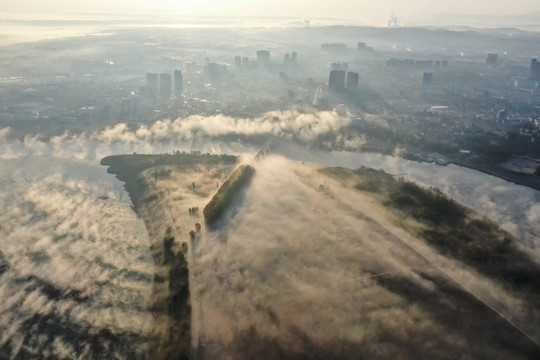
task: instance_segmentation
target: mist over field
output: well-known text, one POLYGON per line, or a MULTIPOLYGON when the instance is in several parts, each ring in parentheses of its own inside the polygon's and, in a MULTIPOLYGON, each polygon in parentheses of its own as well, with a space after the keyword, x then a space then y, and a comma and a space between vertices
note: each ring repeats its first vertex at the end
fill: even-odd
POLYGON ((436 165, 403 160, 397 157, 377 154, 355 154, 344 152, 323 152, 289 149, 285 146, 281 153, 290 155, 292 159, 316 163, 328 166, 343 166, 353 168, 364 166, 376 169, 382 169, 391 174, 402 174, 407 178, 425 186, 437 188, 446 194, 463 204, 494 220, 507 230, 515 234, 521 239, 532 246, 537 247, 540 231, 538 224, 540 198, 538 192, 519 185, 512 184, 492 176, 488 176, 466 168, 452 165, 440 170, 436 165), (438 174, 434 176, 434 166, 438 174), (524 226, 522 220, 530 224, 524 226))
MULTIPOLYGON (((454 302, 451 292, 441 295, 438 291, 445 292, 435 280, 442 272, 465 286, 521 323, 527 322, 527 306, 502 288, 459 264, 441 258, 393 223, 386 210, 364 194, 354 193, 342 183, 326 176, 313 165, 301 165, 279 157, 271 156, 255 164, 256 175, 240 204, 222 228, 205 233, 202 239, 194 245, 194 265, 197 299, 200 309, 198 317, 202 358, 215 358, 227 355, 243 358, 258 357, 269 352, 269 357, 298 358, 314 351, 320 354, 332 354, 340 358, 352 358, 359 354, 375 358, 420 353, 439 358, 453 358, 457 354, 485 352, 481 345, 469 342, 466 335, 435 314, 390 287, 386 288, 386 281, 413 284, 431 297, 443 296, 437 303, 454 302), (388 336, 402 345, 397 349, 384 341, 388 336)), ((532 322, 526 327, 535 334, 540 330, 532 322)), ((504 358, 511 355, 498 355, 494 349, 491 356, 504 358)))
POLYGON ((144 358, 152 325, 153 262, 148 252, 149 242, 144 225, 134 214, 122 185, 108 174, 98 163, 104 156, 117 153, 160 153, 181 150, 192 151, 195 139, 198 150, 222 153, 251 153, 255 146, 208 141, 204 138, 237 133, 258 134, 298 135, 306 140, 347 121, 332 113, 313 114, 271 113, 256 121, 261 128, 251 126, 247 120, 215 117, 205 118, 198 117, 161 122, 131 130, 124 123, 95 132, 86 132, 76 135, 65 134, 46 138, 40 135, 29 135, 21 139, 10 139, 10 128, 2 129, 0 176, 3 180, 0 195, 2 209, 0 233, 3 270, 1 292, 2 299, 0 325, 3 330, 0 345, 2 357, 12 353, 27 356, 33 353, 41 353, 48 357, 109 356, 144 358), (40 329, 35 334, 31 328, 40 329))

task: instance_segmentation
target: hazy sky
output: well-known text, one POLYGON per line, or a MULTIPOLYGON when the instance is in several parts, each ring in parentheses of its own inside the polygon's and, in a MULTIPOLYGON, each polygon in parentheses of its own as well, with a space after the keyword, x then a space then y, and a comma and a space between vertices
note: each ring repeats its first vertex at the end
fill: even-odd
POLYGON ((398 16, 403 18, 416 15, 424 15, 438 13, 485 14, 513 15, 540 11, 540 0, 515 0, 510 2, 501 0, 380 0, 375 1, 361 0, 342 0, 324 1, 302 0, 151 0, 94 0, 90 1, 72 0, 0 0, 0 11, 63 12, 98 11, 110 11, 126 13, 139 12, 152 13, 159 12, 195 15, 256 16, 304 17, 360 19, 368 22, 372 19, 387 18, 393 10, 398 16))

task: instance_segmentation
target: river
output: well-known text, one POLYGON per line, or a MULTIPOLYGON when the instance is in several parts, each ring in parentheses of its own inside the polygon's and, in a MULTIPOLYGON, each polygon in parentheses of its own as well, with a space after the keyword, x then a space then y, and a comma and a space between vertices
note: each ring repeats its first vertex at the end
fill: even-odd
MULTIPOLYGON (((3 141, 0 145, 0 261, 9 266, 0 276, 0 358, 8 358, 16 354, 24 358, 39 354, 52 358, 76 358, 82 354, 87 358, 144 358, 152 326, 151 305, 153 266, 149 250, 149 240, 142 221, 135 214, 121 183, 98 164, 103 155, 135 152, 154 153, 193 149, 193 141, 164 144, 109 144, 77 141, 60 145, 26 140, 27 143, 3 141)), ((449 196, 495 221, 532 247, 540 246, 540 192, 483 173, 453 165, 443 167, 432 164, 414 162, 391 156, 370 153, 328 152, 308 149, 289 143, 279 143, 272 146, 271 152, 295 160, 320 164, 325 166, 370 167, 399 175, 423 185, 436 187, 449 196)), ((239 143, 200 142, 195 150, 243 155, 249 162, 257 151, 256 147, 239 143)))

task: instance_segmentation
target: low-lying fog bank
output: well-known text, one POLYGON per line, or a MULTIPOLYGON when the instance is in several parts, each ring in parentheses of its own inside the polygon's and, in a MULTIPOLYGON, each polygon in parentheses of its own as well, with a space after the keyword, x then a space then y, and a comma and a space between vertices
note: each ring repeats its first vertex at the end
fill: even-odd
POLYGON ((149 244, 143 222, 136 217, 130 206, 129 199, 119 183, 98 166, 49 156, 28 155, 15 160, 2 160, 0 167, 0 249, 7 267, 0 275, 0 358, 107 358, 111 357, 143 359, 145 355, 151 324, 149 308, 152 304, 153 262, 147 251, 149 244))
MULTIPOLYGON (((177 150, 244 155, 249 160, 271 135, 276 137, 269 151, 290 159, 331 166, 382 168, 391 174, 405 174, 405 178, 434 187, 493 220, 531 246, 537 246, 540 235, 540 192, 478 172, 454 166, 443 167, 404 160, 397 157, 370 153, 330 152, 308 148, 312 142, 347 125, 349 120, 331 112, 301 116, 294 112, 277 114, 268 114, 258 119, 259 130, 240 120, 214 118, 168 121, 133 128, 123 124, 101 130, 52 137, 32 136, 17 139, 12 137, 10 128, 0 129, 0 192, 1 244, 0 275, 3 281, 0 292, 0 349, 8 356, 24 351, 46 351, 51 354, 83 354, 123 353, 123 345, 136 339, 141 348, 125 350, 144 354, 146 336, 151 332, 148 308, 151 303, 153 264, 148 249, 148 239, 142 222, 136 218, 119 183, 97 164, 102 157, 113 154, 150 153, 171 153, 177 150), (34 326, 42 328, 41 334, 61 327, 55 343, 38 340, 37 335, 26 331, 34 326), (126 313, 136 320, 124 323, 126 313), (118 291, 119 286, 126 286, 127 290, 118 291), (116 336, 110 341, 109 331, 116 336), (92 317, 98 313, 100 321, 92 317)), ((209 187, 205 196, 213 195, 209 187)), ((207 203, 201 200, 200 209, 207 203)))
MULTIPOLYGON (((474 257, 482 242, 465 244, 465 254, 455 252, 446 253, 429 242, 422 229, 431 230, 435 223, 424 223, 387 205, 384 193, 373 192, 368 182, 362 186, 360 172, 303 164, 273 155, 250 163, 255 169, 255 176, 238 195, 221 220, 210 228, 206 227, 200 211, 234 168, 221 158, 202 156, 177 153, 165 156, 125 155, 126 164, 143 161, 151 167, 141 172, 144 189, 135 190, 148 230, 156 234, 170 226, 175 239, 175 251, 189 244, 187 254, 190 275, 192 356, 199 358, 355 358, 359 356, 370 358, 453 358, 461 356, 500 358, 533 358, 539 354, 538 340, 540 329, 538 309, 531 301, 531 290, 524 282, 514 283, 515 274, 505 278, 474 257)), ((491 244, 521 263, 529 255, 522 245, 487 222, 479 228, 482 217, 464 209, 476 221, 473 225, 489 234, 501 234, 502 238, 491 244), (517 249, 508 252, 508 245, 517 249)), ((520 270, 523 276, 537 276, 538 264, 531 262, 520 270)), ((381 175, 374 175, 376 180, 385 180, 381 175)), ((496 258, 486 257, 488 263, 496 258)))
POLYGON ((333 178, 322 174, 317 166, 295 163, 280 157, 270 157, 252 164, 256 170, 255 177, 220 229, 207 231, 194 243, 194 257, 189 267, 193 277, 192 298, 199 303, 198 320, 199 354, 201 358, 300 358, 312 356, 316 358, 420 358, 453 358, 466 354, 472 357, 509 358, 530 358, 540 350, 526 335, 539 336, 537 310, 492 280, 459 262, 443 256, 397 224, 398 218, 373 197, 333 178), (496 311, 514 319, 527 329, 524 334, 501 317, 496 311))
POLYGON ((245 122, 225 117, 194 118, 184 120, 158 122, 151 126, 142 126, 132 129, 124 123, 99 131, 74 135, 66 134, 46 140, 36 137, 28 136, 21 140, 9 140, 9 128, 0 130, 0 140, 4 139, 0 159, 18 159, 30 154, 72 159, 97 163, 103 157, 114 154, 144 153, 148 154, 171 153, 177 150, 189 152, 193 150, 215 154, 227 154, 253 156, 270 136, 277 136, 269 150, 291 159, 329 166, 343 166, 351 168, 366 166, 396 174, 404 174, 404 177, 424 185, 439 188, 442 192, 490 218, 531 246, 537 247, 540 236, 540 192, 473 170, 453 165, 446 167, 406 160, 395 156, 360 152, 330 152, 308 147, 310 143, 326 133, 335 131, 350 122, 331 112, 314 115, 299 116, 294 112, 281 113, 269 113, 257 120, 260 128, 256 129, 245 122), (306 142, 308 146, 300 146, 297 142, 306 142), (250 136, 244 140, 241 136, 250 136), (224 119, 220 126, 215 126, 224 119), (296 138, 291 138, 297 131, 296 138), (321 122, 317 127, 312 126, 321 122))

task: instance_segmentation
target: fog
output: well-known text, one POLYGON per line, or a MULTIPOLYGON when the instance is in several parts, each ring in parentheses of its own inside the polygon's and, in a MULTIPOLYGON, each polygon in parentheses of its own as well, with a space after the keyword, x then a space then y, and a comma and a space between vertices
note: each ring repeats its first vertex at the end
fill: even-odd
MULTIPOLYGON (((382 168, 391 173, 398 173, 427 186, 433 186, 494 220, 529 244, 538 247, 538 194, 532 190, 474 171, 453 166, 442 168, 432 164, 421 164, 385 155, 307 150, 294 141, 312 141, 322 133, 334 131, 349 123, 349 119, 330 112, 304 114, 286 113, 268 113, 254 120, 259 126, 253 127, 248 120, 219 117, 190 117, 131 129, 125 124, 77 135, 66 134, 45 140, 30 135, 21 140, 7 140, 10 129, 2 129, 1 202, 3 210, 1 220, 2 253, 9 267, 2 280, 2 347, 20 355, 31 349, 56 356, 62 351, 73 354, 91 350, 94 354, 127 351, 135 336, 140 347, 130 350, 142 357, 151 328, 152 260, 148 252, 148 240, 142 221, 136 218, 120 183, 110 177, 98 163, 103 156, 116 153, 159 153, 179 150, 243 154, 248 160, 257 151, 258 145, 220 141, 218 137, 232 133, 237 134, 276 136, 271 150, 299 161, 336 166, 382 168), (63 330, 53 343, 43 342, 25 333, 33 326, 39 326, 45 334, 52 332, 44 323, 51 318, 59 324, 73 324, 77 330, 63 330), (113 341, 99 338, 101 329, 109 329, 117 338, 113 341)), ((344 282, 350 292, 349 282, 371 283, 353 268, 334 273, 325 271, 334 265, 325 255, 331 247, 336 253, 335 266, 343 260, 338 254, 348 254, 351 250, 334 248, 337 234, 341 237, 340 246, 354 246, 344 239, 357 240, 356 232, 365 236, 367 230, 358 227, 360 220, 349 215, 316 190, 317 175, 297 174, 291 164, 283 159, 270 159, 264 162, 239 214, 228 226, 225 249, 221 239, 209 238, 204 253, 210 254, 224 252, 219 258, 232 273, 216 277, 222 266, 205 273, 203 283, 212 289, 212 301, 230 301, 226 291, 213 285, 221 276, 230 277, 237 288, 253 286, 258 290, 250 295, 260 297, 305 288, 308 294, 315 292, 320 301, 331 295, 324 284, 344 282), (280 269, 294 259, 298 269, 294 271, 296 279, 281 279, 280 269), (253 266, 251 283, 235 274, 245 260, 253 266), (266 283, 268 268, 278 278, 266 283), (289 218, 286 213, 295 214, 293 222, 275 223, 289 218), (313 248, 315 238, 320 239, 322 248, 313 248), (260 194, 275 194, 270 198, 261 198, 260 194), (265 234, 272 234, 272 241, 267 241, 265 234), (279 244, 289 244, 290 248, 282 248, 279 244), (259 257, 273 261, 269 265, 259 257), (241 260, 225 254, 236 254, 241 260)), ((410 276, 408 260, 381 257, 387 250, 372 247, 369 243, 362 243, 362 252, 354 254, 374 269, 410 276)), ((204 306, 208 336, 224 337, 232 323, 240 332, 252 325, 250 316, 213 322, 223 316, 213 312, 211 303, 204 306)), ((357 319, 347 318, 347 307, 341 307, 342 315, 332 314, 334 326, 349 329, 357 319)), ((234 308, 253 311, 253 297, 246 303, 235 295, 234 308)), ((322 340, 325 329, 320 327, 312 336, 322 340)), ((361 329, 353 331, 355 341, 363 338, 361 329)), ((291 293, 298 303, 302 291, 291 293)), ((286 318, 287 314, 275 309, 271 310, 286 318)), ((372 296, 371 289, 361 296, 372 296)), ((301 327, 311 325, 301 321, 301 327)))
POLYGON ((270 156, 255 164, 256 175, 244 197, 223 228, 207 232, 205 237, 196 244, 194 269, 198 288, 196 294, 200 309, 199 320, 202 358, 213 358, 227 355, 240 358, 281 351, 288 357, 316 350, 324 353, 329 340, 333 343, 333 354, 345 358, 361 353, 376 357, 417 351, 444 358, 476 351, 477 344, 468 341, 464 332, 457 331, 428 310, 411 303, 380 285, 379 279, 389 277, 409 281, 435 297, 442 296, 437 302, 453 301, 450 294, 437 294, 440 284, 426 279, 425 274, 449 276, 512 318, 534 334, 538 332, 523 303, 499 286, 460 264, 438 255, 423 243, 395 225, 384 208, 370 197, 344 188, 343 184, 318 172, 316 166, 295 163, 280 157, 270 156), (384 333, 392 334, 404 345, 398 350, 383 341, 384 333), (429 350, 419 338, 428 338, 438 344, 429 350), (353 353, 340 353, 342 344, 350 344, 353 353), (406 332, 402 327, 415 323, 406 332))
POLYGON ((65 134, 44 139, 40 135, 28 136, 21 140, 9 139, 11 128, 1 129, 0 202, 3 210, 0 219, 1 252, 8 269, 2 277, 0 319, 2 353, 27 357, 34 352, 46 356, 75 358, 82 354, 90 357, 111 356, 144 358, 153 324, 151 312, 154 265, 149 250, 150 243, 142 220, 137 218, 130 206, 130 201, 121 184, 105 172, 98 162, 105 156, 118 153, 160 153, 181 150, 191 151, 196 137, 199 150, 223 153, 252 153, 256 148, 252 145, 206 142, 206 138, 235 133, 295 136, 308 140, 348 121, 334 113, 309 114, 287 113, 271 113, 254 120, 259 127, 252 126, 249 121, 222 117, 192 117, 180 120, 160 122, 130 130, 124 123, 95 132, 86 132, 76 135, 65 134), (34 334, 29 330, 37 327, 40 331, 34 334))
POLYGON ((133 354, 139 358, 145 354, 145 347, 151 326, 149 307, 152 301, 153 262, 146 250, 149 245, 144 225, 135 215, 130 207, 129 199, 118 182, 114 181, 94 163, 83 163, 60 159, 50 154, 29 155, 15 160, 2 160, 0 171, 1 182, 0 201, 3 209, 0 218, 1 251, 9 268, 2 277, 0 314, 0 346, 3 356, 10 354, 27 357, 40 352, 43 356, 75 358, 84 354, 95 356, 117 353, 122 357, 133 354))
POLYGON ((485 174, 469 169, 453 165, 443 168, 434 164, 413 162, 387 155, 340 152, 331 152, 303 151, 295 146, 291 149, 285 146, 280 152, 292 159, 320 164, 327 166, 342 166, 352 168, 364 166, 383 170, 391 174, 400 174, 405 178, 427 187, 434 187, 463 204, 494 220, 502 227, 533 247, 539 247, 540 227, 538 223, 540 195, 538 191, 522 186, 513 184, 499 178, 485 174))
MULTIPOLYGON (((413 233, 397 225, 400 221, 371 196, 354 189, 354 176, 341 182, 318 171, 321 167, 372 168, 436 189, 501 226, 520 240, 520 246, 535 261, 540 262, 540 182, 534 171, 540 164, 540 89, 533 59, 540 54, 537 17, 523 13, 539 10, 529 1, 514 5, 515 16, 487 17, 483 3, 476 3, 469 16, 434 13, 464 9, 464 3, 432 4, 430 17, 400 3, 363 4, 359 3, 311 4, 308 13, 303 2, 255 4, 206 2, 185 4, 132 2, 95 3, 90 14, 79 14, 81 4, 70 3, 75 14, 39 12, 43 5, 26 1, 5 5, 2 11, 17 11, 33 3, 35 13, 3 13, 0 27, 0 358, 101 358, 146 359, 157 317, 155 295, 167 293, 162 281, 153 282, 161 266, 153 256, 166 226, 173 225, 177 242, 188 241, 188 231, 196 224, 186 208, 205 206, 232 167, 196 167, 189 170, 170 167, 171 178, 153 180, 160 207, 144 209, 145 220, 138 218, 123 184, 98 164, 103 157, 118 154, 208 153, 237 155, 257 171, 216 230, 203 228, 189 248, 193 358, 301 358, 316 353, 322 358, 520 358, 538 350, 523 334, 539 339, 537 307, 527 305, 522 295, 435 250, 413 233), (471 342, 477 333, 485 335, 486 344, 471 342), (220 8, 238 16, 213 16, 220 8), (509 162, 514 171, 499 167, 501 162, 509 162), (525 172, 519 165, 520 160, 529 164, 525 172), (201 14, 200 6, 213 8, 201 14), (186 10, 179 17, 173 9, 186 10)), ((489 8, 497 14, 508 8, 497 3, 489 8)), ((47 11, 66 5, 56 0, 47 11)))
POLYGON ((409 161, 393 156, 360 153, 319 151, 315 149, 298 146, 293 140, 311 145, 321 135, 336 132, 350 124, 350 118, 333 112, 307 113, 289 112, 270 112, 254 119, 240 119, 220 115, 208 117, 194 116, 182 119, 158 121, 150 126, 142 125, 134 128, 122 123, 98 131, 72 135, 68 132, 43 141, 39 136, 27 136, 22 140, 5 141, 10 136, 10 128, 0 129, 0 138, 5 140, 0 157, 4 159, 20 159, 29 155, 50 156, 57 158, 98 163, 100 159, 110 154, 127 153, 155 153, 196 150, 201 152, 243 154, 257 152, 257 144, 224 141, 219 139, 227 135, 264 135, 263 139, 272 136, 277 136, 273 150, 297 161, 305 161, 328 166, 342 166, 353 168, 364 166, 381 169, 393 174, 400 174, 422 185, 435 187, 458 201, 492 219, 527 243, 536 247, 540 232, 538 205, 540 200, 538 192, 476 171, 452 165, 444 168, 431 164, 409 161))

